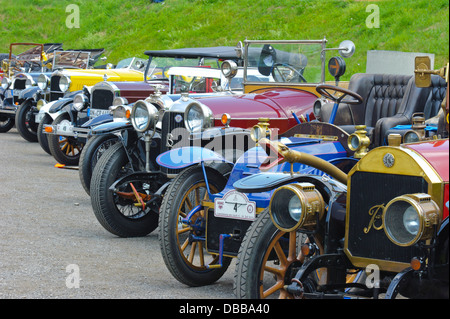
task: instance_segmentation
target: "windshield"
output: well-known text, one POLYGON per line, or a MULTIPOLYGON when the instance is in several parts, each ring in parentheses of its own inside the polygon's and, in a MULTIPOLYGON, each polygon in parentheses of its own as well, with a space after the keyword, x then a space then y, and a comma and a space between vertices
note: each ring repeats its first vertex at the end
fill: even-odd
POLYGON ((11 59, 9 62, 9 68, 11 75, 18 72, 27 72, 40 71, 42 66, 41 64, 42 54, 42 46, 31 45, 21 44, 13 44, 11 47, 11 59))
POLYGON ((202 66, 214 68, 220 68, 220 63, 218 59, 210 58, 204 58, 200 59, 196 58, 183 58, 161 57, 150 57, 151 61, 150 65, 147 70, 146 77, 147 80, 158 79, 169 79, 168 71, 171 67, 182 66, 202 66))
POLYGON ((147 60, 135 57, 131 57, 133 58, 129 58, 119 61, 119 62, 115 68, 116 69, 131 69, 139 71, 144 72, 145 69, 147 64, 147 60))
POLYGON ((323 43, 322 41, 295 42, 279 43, 276 42, 272 43, 252 41, 248 41, 248 47, 247 67, 245 81, 251 82, 255 81, 255 76, 260 75, 264 77, 257 77, 257 82, 269 82, 273 81, 277 82, 302 83, 318 83, 322 81, 322 65, 321 54, 323 43), (256 68, 249 68, 248 66, 256 66, 256 68))
POLYGON ((89 64, 90 52, 72 51, 56 51, 48 55, 48 59, 50 60, 52 54, 53 56, 53 69, 63 68, 70 69, 68 68, 86 69, 89 64))

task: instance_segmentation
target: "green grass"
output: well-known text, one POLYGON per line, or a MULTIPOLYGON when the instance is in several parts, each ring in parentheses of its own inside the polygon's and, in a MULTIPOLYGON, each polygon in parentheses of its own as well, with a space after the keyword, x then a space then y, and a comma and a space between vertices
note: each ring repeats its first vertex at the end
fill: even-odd
POLYGON ((355 42, 357 50, 354 56, 347 60, 347 78, 355 72, 365 72, 367 50, 384 50, 435 53, 435 68, 448 62, 449 52, 449 0, 386 0, 382 1, 326 0, 260 0, 167 0, 163 3, 153 3, 149 0, 0 0, 0 52, 8 52, 10 42, 63 42, 65 48, 105 48, 108 61, 114 63, 128 56, 143 56, 144 50, 202 46, 233 45, 245 39, 321 39, 325 36, 328 40, 328 46, 336 47, 342 40, 349 39, 355 42), (68 4, 77 4, 80 10, 80 28, 66 28, 66 19, 70 13, 65 13, 68 4), (373 12, 365 12, 368 4, 376 4, 380 11, 380 28, 367 28, 366 19, 373 12))

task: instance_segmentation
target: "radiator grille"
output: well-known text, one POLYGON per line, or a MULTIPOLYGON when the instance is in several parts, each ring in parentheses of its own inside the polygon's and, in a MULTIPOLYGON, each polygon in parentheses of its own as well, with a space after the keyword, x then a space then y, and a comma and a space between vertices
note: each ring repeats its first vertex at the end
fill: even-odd
MULTIPOLYGON (((174 129, 179 128, 184 128, 184 113, 180 112, 175 112, 165 111, 162 121, 161 146, 161 153, 165 152, 171 148, 168 144, 168 140, 172 146, 180 147, 181 136, 178 136, 178 134, 172 134, 174 129)), ((176 174, 181 170, 169 169, 165 167, 160 168, 164 174, 176 174)), ((188 142, 184 147, 189 145, 188 142)))
POLYGON ((64 94, 60 89, 59 85, 60 79, 61 77, 56 75, 51 77, 50 86, 50 101, 54 101, 59 99, 59 98, 64 96, 64 94))
POLYGON ((419 252, 416 247, 400 247, 394 244, 387 238, 383 229, 375 229, 382 225, 381 215, 382 211, 381 208, 376 216, 380 216, 370 228, 367 233, 364 230, 368 228, 370 224, 372 216, 369 211, 374 212, 377 205, 381 205, 385 206, 391 199, 401 195, 415 193, 427 193, 428 184, 422 177, 363 172, 358 171, 351 176, 350 193, 350 198, 348 214, 348 249, 352 256, 364 258, 409 263, 410 259, 419 252))
POLYGON ((98 109, 103 109, 107 110, 110 106, 112 106, 114 98, 114 93, 108 90, 97 89, 92 92, 92 101, 91 108, 98 109))
POLYGON ((25 89, 25 87, 26 79, 15 79, 14 84, 14 89, 17 90, 21 90, 25 89))

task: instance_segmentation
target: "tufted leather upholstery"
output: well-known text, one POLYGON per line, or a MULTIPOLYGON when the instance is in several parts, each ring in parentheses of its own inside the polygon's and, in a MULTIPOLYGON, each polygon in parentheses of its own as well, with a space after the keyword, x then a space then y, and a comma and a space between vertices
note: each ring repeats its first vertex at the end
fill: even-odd
POLYGON ((386 134, 389 129, 397 125, 407 124, 411 124, 412 115, 417 112, 423 112, 434 116, 439 109, 440 102, 443 95, 445 95, 445 81, 443 81, 433 78, 431 88, 417 88, 414 81, 414 76, 385 74, 356 74, 351 77, 349 85, 349 90, 356 92, 363 98, 363 103, 355 105, 348 105, 344 103, 340 104, 335 123, 349 133, 353 133, 356 125, 364 124, 374 147, 379 146, 384 144, 386 134))
POLYGON ((395 123, 391 123, 388 119, 384 124, 386 129, 382 131, 382 136, 386 141, 388 135, 392 133, 403 134, 410 129, 403 130, 391 129, 393 126, 406 124, 407 125, 411 124, 413 113, 423 113, 426 121, 429 122, 434 122, 436 125, 440 119, 437 118, 433 120, 433 118, 437 117, 441 107, 442 101, 445 100, 447 84, 443 78, 437 75, 431 75, 431 83, 430 87, 424 88, 419 88, 415 87, 415 82, 413 77, 412 84, 415 88, 414 93, 410 93, 405 101, 405 105, 401 112, 399 112, 393 119, 395 123))

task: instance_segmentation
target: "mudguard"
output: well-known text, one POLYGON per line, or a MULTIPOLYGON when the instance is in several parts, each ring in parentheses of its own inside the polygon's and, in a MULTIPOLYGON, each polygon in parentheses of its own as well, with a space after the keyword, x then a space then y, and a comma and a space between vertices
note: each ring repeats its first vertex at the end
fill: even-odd
POLYGON ((183 147, 170 150, 163 153, 159 155, 156 159, 157 163, 161 166, 171 169, 182 169, 193 165, 199 163, 207 161, 225 162, 228 163, 233 164, 232 162, 228 161, 223 157, 217 153, 205 148, 194 146, 192 147, 183 147))
POLYGON ((131 129, 133 129, 131 122, 119 121, 113 122, 115 121, 110 121, 112 122, 108 122, 100 124, 92 128, 91 133, 91 135, 97 135, 113 133, 113 132, 131 129))
POLYGON ((101 124, 108 123, 113 121, 113 116, 109 114, 103 114, 91 119, 83 124, 81 127, 86 128, 93 127, 101 124))
POLYGON ((35 101, 36 103, 37 101, 36 97, 39 92, 40 92, 40 88, 36 86, 35 86, 28 88, 21 91, 19 97, 20 100, 28 100, 30 99, 35 101))

